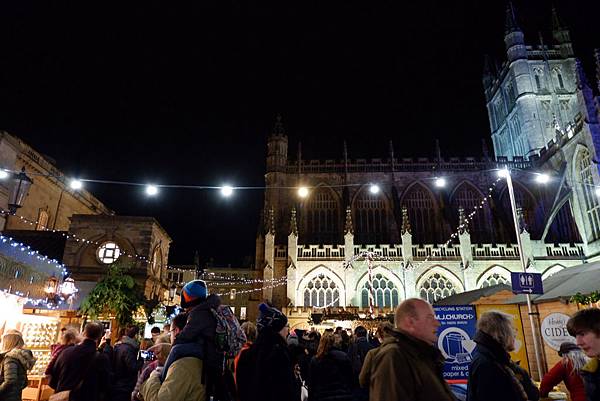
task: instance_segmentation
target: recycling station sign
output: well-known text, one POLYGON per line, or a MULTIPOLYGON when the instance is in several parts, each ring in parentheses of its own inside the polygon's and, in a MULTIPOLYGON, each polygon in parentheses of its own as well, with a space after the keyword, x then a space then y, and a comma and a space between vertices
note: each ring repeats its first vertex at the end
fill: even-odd
POLYGON ((465 382, 468 378, 468 373, 469 365, 473 358, 472 354, 477 344, 472 340, 476 331, 476 316, 475 307, 471 305, 455 305, 453 306, 434 306, 434 311, 437 319, 441 324, 438 329, 438 341, 437 345, 445 359, 443 374, 444 379, 453 382, 465 382))

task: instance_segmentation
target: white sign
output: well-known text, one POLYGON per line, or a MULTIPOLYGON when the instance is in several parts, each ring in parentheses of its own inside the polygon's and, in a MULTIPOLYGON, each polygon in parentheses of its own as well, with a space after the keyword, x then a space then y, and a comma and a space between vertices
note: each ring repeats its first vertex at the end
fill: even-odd
POLYGON ((575 343, 575 338, 569 335, 567 328, 567 322, 571 316, 561 313, 552 313, 544 318, 541 325, 541 333, 544 340, 548 346, 555 350, 559 350, 560 346, 563 342, 570 342, 575 343))

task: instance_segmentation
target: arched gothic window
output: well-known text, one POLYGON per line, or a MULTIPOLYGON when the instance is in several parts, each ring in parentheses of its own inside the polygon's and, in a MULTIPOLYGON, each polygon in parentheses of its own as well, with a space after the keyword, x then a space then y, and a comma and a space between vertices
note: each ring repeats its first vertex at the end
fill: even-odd
POLYGON ((481 283, 481 288, 485 288, 493 286, 500 284, 509 284, 510 286, 510 281, 505 277, 501 275, 498 273, 494 273, 490 275, 481 283))
POLYGON ((456 212, 456 216, 458 216, 458 210, 461 205, 464 208, 466 216, 470 213, 477 207, 477 211, 470 221, 469 227, 469 231, 471 235, 471 239, 473 243, 488 243, 492 242, 493 234, 493 229, 491 223, 491 214, 488 203, 486 202, 483 209, 478 209, 484 196, 472 185, 466 182, 461 184, 454 194, 452 200, 452 204, 453 208, 456 212))
POLYGON ((592 241, 600 238, 600 209, 598 199, 595 193, 595 188, 592 174, 592 170, 594 167, 591 162, 591 157, 590 153, 587 149, 583 149, 578 153, 577 165, 579 182, 580 193, 583 197, 582 208, 589 223, 591 238, 592 241))
POLYGON ((556 215, 547 233, 545 240, 546 243, 574 243, 581 242, 581 238, 578 230, 573 218, 569 201, 567 201, 560 209, 556 215))
POLYGON ((440 273, 434 273, 425 280, 421 285, 419 291, 420 297, 432 304, 437 301, 451 295, 456 294, 456 289, 453 282, 440 273))
POLYGON ((329 189, 325 188, 318 188, 310 194, 310 198, 306 202, 304 216, 306 237, 305 241, 309 243, 324 244, 338 244, 341 240, 340 223, 340 219, 338 203, 329 189))
MULTIPOLYGON (((521 207, 527 229, 529 233, 537 232, 536 212, 537 204, 535 200, 529 192, 513 179, 513 184, 515 200, 517 208, 521 207)), ((508 237, 515 241, 516 241, 511 211, 510 197, 508 189, 507 187, 502 194, 502 205, 505 211, 507 211, 508 221, 507 228, 509 232, 508 237)))
POLYGON ((354 202, 355 218, 355 242, 362 244, 379 244, 389 242, 388 219, 388 213, 384 199, 384 195, 381 193, 374 194, 367 190, 362 190, 354 202))
MULTIPOLYGON (((381 308, 396 307, 399 303, 399 294, 398 289, 393 282, 378 272, 373 278, 374 306, 381 308)), ((364 284, 361 291, 361 304, 363 308, 369 307, 369 295, 371 286, 368 280, 364 284)))
POLYGON ((337 287, 336 283, 328 276, 323 274, 320 274, 309 281, 304 290, 303 297, 304 295, 304 306, 313 306, 317 307, 334 306, 340 306, 340 291, 337 287))
POLYGON ((418 183, 412 187, 404 197, 403 202, 403 206, 407 208, 408 213, 412 229, 412 233, 413 243, 435 243, 435 215, 434 202, 428 190, 418 183))

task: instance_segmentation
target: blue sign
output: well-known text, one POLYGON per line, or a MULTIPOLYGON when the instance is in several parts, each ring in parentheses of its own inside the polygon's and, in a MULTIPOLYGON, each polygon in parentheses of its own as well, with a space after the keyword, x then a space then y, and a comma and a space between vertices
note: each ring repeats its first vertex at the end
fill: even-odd
POLYGON ((469 365, 473 358, 472 354, 477 344, 472 339, 475 334, 476 328, 476 316, 475 307, 470 305, 457 305, 455 306, 433 306, 437 318, 441 325, 438 329, 438 347, 445 358, 445 362, 443 372, 444 379, 454 381, 466 381, 468 378, 468 371, 469 365))
POLYGON ((512 291, 516 294, 543 294, 542 275, 539 273, 525 273, 511 272, 512 291))

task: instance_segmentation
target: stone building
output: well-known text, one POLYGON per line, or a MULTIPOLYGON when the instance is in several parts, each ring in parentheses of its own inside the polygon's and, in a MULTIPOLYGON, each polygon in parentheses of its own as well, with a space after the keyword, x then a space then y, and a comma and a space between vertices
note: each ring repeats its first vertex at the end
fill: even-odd
MULTIPOLYGON (((340 160, 303 160, 299 151, 294 159, 288 153, 288 140, 281 118, 277 121, 267 143, 264 208, 256 243, 256 267, 266 282, 287 276, 287 284, 265 289, 261 295, 279 306, 311 307, 344 306, 391 308, 407 297, 421 297, 432 302, 458 292, 509 282, 511 271, 522 271, 506 180, 498 177, 499 170, 510 168, 519 214, 519 233, 528 270, 542 273, 544 278, 570 266, 598 258, 600 251, 600 208, 595 187, 600 184, 597 165, 600 133, 598 121, 600 101, 594 95, 579 61, 574 57, 568 31, 553 11, 553 43, 527 46, 513 9, 508 8, 505 38, 507 60, 497 72, 487 67, 483 78, 495 155, 491 158, 484 146, 482 155, 470 158, 442 157, 438 150, 436 158, 396 158, 391 140, 388 155, 374 159, 351 159, 345 145, 340 160), (372 252, 372 269, 362 255, 364 251, 372 252), (543 173, 551 179, 543 185, 538 182, 543 173), (296 188, 307 187, 303 197, 298 196, 296 188)), ((600 58, 597 54, 597 67, 600 81, 600 58)))
POLYGON ((171 238, 155 219, 151 217, 143 217, 104 215, 79 215, 72 215, 69 236, 65 247, 63 262, 72 274, 73 278, 78 281, 97 281, 104 276, 107 266, 118 261, 132 265, 129 273, 144 289, 144 295, 149 299, 163 300, 168 289, 167 276, 168 256, 171 238))
MULTIPOLYGON (((33 225, 17 217, 0 215, 0 230, 43 230, 43 226, 58 231, 68 231, 69 225, 69 218, 74 214, 114 214, 106 206, 85 189, 72 190, 69 186, 68 178, 55 165, 54 161, 49 157, 41 154, 19 138, 4 132, 0 132, 0 169, 17 172, 23 169, 33 182, 17 214, 32 222, 37 222, 33 225)), ((4 211, 8 210, 10 190, 10 178, 0 179, 0 208, 4 211)))

